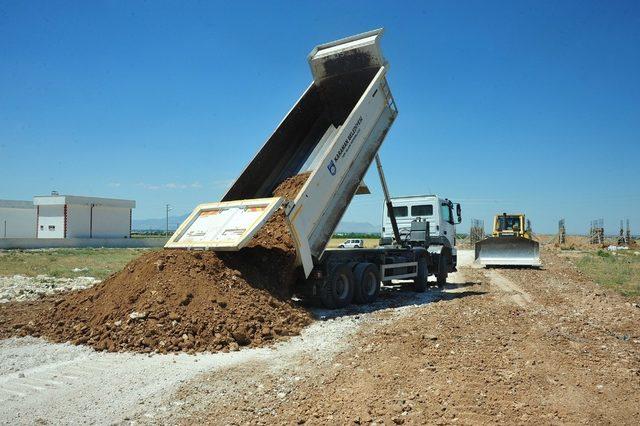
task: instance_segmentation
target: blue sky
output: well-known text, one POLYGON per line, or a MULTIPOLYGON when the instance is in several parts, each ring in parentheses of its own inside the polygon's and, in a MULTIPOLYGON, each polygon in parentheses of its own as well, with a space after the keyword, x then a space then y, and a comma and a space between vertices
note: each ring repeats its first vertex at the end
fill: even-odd
MULTIPOLYGON (((201 202, 217 201, 304 90, 311 78, 305 57, 315 44, 384 26, 383 50, 391 65, 389 79, 400 113, 380 152, 392 194, 437 193, 463 203, 464 231, 473 217, 489 221, 494 212, 525 211, 539 233, 555 231, 559 217, 566 217, 569 232, 586 232, 590 220, 603 217, 608 232, 614 232, 621 218, 630 218, 634 232, 640 232, 640 2, 572 1, 351 2, 42 2, 0 1, 0 198, 25 199, 54 190, 69 194, 130 198, 137 200, 134 218, 162 217, 165 202, 174 205, 174 213, 185 213, 201 202)), ((366 179, 374 194, 356 199, 343 219, 379 224, 383 197, 373 168, 366 179)))

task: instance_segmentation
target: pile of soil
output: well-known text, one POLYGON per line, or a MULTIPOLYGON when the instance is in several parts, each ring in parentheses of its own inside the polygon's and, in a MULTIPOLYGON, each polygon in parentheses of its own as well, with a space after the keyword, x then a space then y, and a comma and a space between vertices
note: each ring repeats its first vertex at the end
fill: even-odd
MULTIPOLYGON (((235 253, 218 253, 207 251, 165 250, 146 254, 129 263, 124 269, 93 288, 35 302, 6 304, 0 308, 0 338, 12 335, 27 335, 42 336, 56 342, 70 341, 75 344, 87 344, 99 350, 118 351, 161 352, 229 351, 244 346, 260 346, 297 333, 312 320, 311 315, 290 300, 297 275, 295 265, 296 251, 281 210, 262 228, 247 248, 235 253)), ((293 199, 309 175, 301 174, 285 180, 273 194, 293 199)))

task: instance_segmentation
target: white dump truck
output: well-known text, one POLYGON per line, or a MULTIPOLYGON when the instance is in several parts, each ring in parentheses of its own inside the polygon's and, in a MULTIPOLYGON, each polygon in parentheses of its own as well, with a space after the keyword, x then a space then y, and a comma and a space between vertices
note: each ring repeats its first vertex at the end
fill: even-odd
POLYGON ((413 240, 422 239, 422 244, 405 242, 397 239, 393 245, 369 249, 326 249, 327 244, 354 195, 361 186, 364 175, 375 158, 382 173, 377 153, 397 114, 397 109, 386 79, 388 64, 380 49, 381 29, 316 46, 307 57, 314 80, 224 196, 220 202, 199 205, 172 236, 165 247, 225 251, 241 250, 284 202, 283 198, 270 196, 275 188, 287 178, 306 172, 311 173, 297 196, 283 206, 287 221, 296 246, 300 275, 297 287, 300 295, 318 298, 326 308, 341 308, 353 302, 368 303, 377 299, 381 282, 397 279, 412 279, 418 292, 427 289, 427 276, 438 273, 439 253, 429 253, 425 238, 428 232, 423 225, 415 225, 413 240))

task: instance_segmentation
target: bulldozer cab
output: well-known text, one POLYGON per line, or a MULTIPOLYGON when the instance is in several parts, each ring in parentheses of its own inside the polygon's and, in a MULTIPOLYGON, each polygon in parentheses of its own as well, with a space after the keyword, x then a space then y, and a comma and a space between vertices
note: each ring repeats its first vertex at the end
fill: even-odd
POLYGON ((498 216, 496 223, 496 231, 512 231, 517 232, 520 228, 520 217, 508 216, 498 216))
POLYGON ((493 236, 497 237, 518 235, 525 238, 529 228, 528 221, 525 221, 524 214, 508 214, 504 213, 496 216, 493 223, 493 236))

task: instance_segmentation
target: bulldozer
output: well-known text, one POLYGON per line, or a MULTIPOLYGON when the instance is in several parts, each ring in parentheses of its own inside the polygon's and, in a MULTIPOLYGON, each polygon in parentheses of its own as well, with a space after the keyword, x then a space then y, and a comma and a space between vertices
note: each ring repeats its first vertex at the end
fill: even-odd
POLYGON ((475 247, 475 262, 485 266, 530 266, 537 267, 541 266, 539 250, 539 243, 533 240, 530 222, 526 219, 524 214, 510 214, 505 213, 496 215, 494 219, 492 236, 477 243, 475 247))

